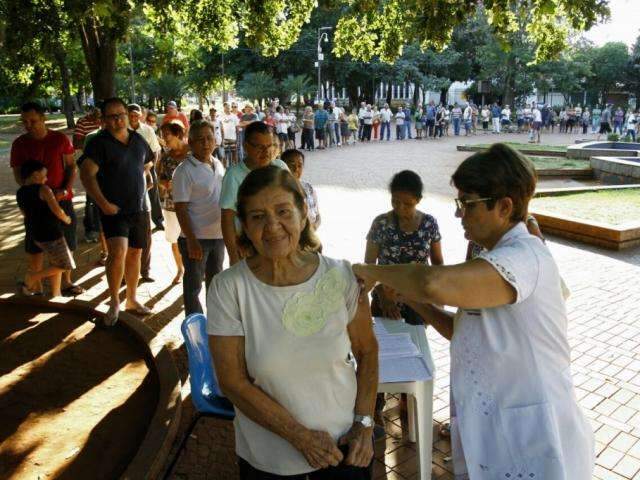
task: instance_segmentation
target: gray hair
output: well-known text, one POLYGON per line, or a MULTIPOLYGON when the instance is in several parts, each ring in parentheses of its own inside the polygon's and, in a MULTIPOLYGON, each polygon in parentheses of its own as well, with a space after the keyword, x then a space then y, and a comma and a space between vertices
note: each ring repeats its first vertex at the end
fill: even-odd
POLYGON ((193 141, 196 134, 200 132, 204 128, 209 128, 215 137, 215 128, 212 123, 208 121, 203 119, 204 120, 198 120, 193 122, 190 126, 188 136, 188 141, 193 141))

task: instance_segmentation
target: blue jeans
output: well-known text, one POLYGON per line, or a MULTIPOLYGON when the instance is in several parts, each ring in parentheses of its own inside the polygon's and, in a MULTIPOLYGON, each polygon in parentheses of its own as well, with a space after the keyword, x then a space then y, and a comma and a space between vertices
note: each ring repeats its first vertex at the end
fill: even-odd
POLYGON ((411 123, 407 121, 405 121, 405 124, 406 138, 411 139, 412 139, 411 132, 411 123))
POLYGON ((183 279, 183 296, 185 311, 185 315, 189 315, 193 313, 204 313, 199 297, 203 280, 207 289, 213 277, 222 270, 225 252, 225 247, 223 239, 199 239, 200 244, 203 251, 203 256, 201 260, 194 260, 189 258, 186 239, 181 236, 178 240, 178 245, 184 265, 185 271, 183 279))
POLYGON ((631 137, 634 143, 636 140, 636 133, 635 129, 627 129, 626 137, 627 136, 631 136, 631 137))
POLYGON ((458 136, 460 133, 460 127, 461 119, 459 118, 453 118, 454 134, 454 135, 458 136))
POLYGON ((622 134, 622 122, 618 121, 614 121, 614 126, 613 131, 614 135, 617 131, 621 136, 622 134))
POLYGON ((468 136, 471 130, 472 124, 471 120, 468 120, 464 122, 465 134, 468 136))
POLYGON ((382 139, 383 141, 385 130, 387 134, 386 138, 388 142, 390 139, 390 122, 381 122, 380 139, 381 141, 382 139))

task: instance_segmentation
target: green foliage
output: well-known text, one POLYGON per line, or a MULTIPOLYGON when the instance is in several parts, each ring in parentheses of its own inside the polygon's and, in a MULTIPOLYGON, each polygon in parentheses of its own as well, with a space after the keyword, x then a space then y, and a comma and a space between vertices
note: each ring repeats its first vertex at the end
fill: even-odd
POLYGON ((268 73, 262 71, 245 74, 241 80, 237 82, 236 89, 239 95, 251 101, 257 100, 262 105, 263 100, 271 98, 277 94, 277 84, 273 76, 268 73))
POLYGON ((620 136, 618 134, 612 133, 607 136, 607 140, 612 142, 616 142, 620 140, 620 136))

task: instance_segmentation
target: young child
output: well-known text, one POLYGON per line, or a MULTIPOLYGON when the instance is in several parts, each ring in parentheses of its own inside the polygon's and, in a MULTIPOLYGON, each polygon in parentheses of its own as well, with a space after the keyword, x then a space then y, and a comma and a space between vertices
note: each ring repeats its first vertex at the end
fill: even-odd
POLYGON ((61 295, 61 279, 63 271, 75 269, 74 260, 63 235, 60 222, 71 224, 71 219, 63 210, 58 203, 51 189, 45 185, 47 177, 47 169, 40 163, 34 160, 30 160, 21 165, 21 177, 24 183, 17 192, 17 203, 24 216, 25 229, 36 244, 48 258, 50 266, 39 271, 28 271, 25 275, 24 281, 20 286, 23 294, 32 295, 36 293, 37 287, 43 279, 49 278, 53 298, 61 295))
POLYGON ((308 219, 315 231, 319 228, 321 221, 318 205, 318 200, 315 191, 310 183, 301 180, 304 167, 304 162, 305 158, 303 153, 296 149, 289 149, 282 153, 281 158, 287 165, 291 173, 301 184, 305 193, 308 211, 308 219))

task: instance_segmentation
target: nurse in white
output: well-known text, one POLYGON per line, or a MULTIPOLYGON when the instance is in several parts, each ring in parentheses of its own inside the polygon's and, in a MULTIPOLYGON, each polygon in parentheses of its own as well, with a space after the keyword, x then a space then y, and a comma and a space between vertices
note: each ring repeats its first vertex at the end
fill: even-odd
POLYGON ((461 218, 466 237, 488 249, 473 260, 453 266, 399 265, 353 265, 354 274, 370 286, 378 282, 394 289, 398 295, 451 342, 451 432, 454 468, 457 479, 484 480, 591 480, 594 463, 594 441, 590 425, 577 404, 570 371, 570 351, 567 339, 567 318, 558 269, 549 251, 540 239, 529 234, 524 223, 529 201, 535 189, 536 177, 531 163, 506 145, 496 144, 486 152, 473 155, 462 163, 451 178, 458 191, 456 215, 461 218), (460 307, 456 316, 436 308, 433 304, 460 307))

